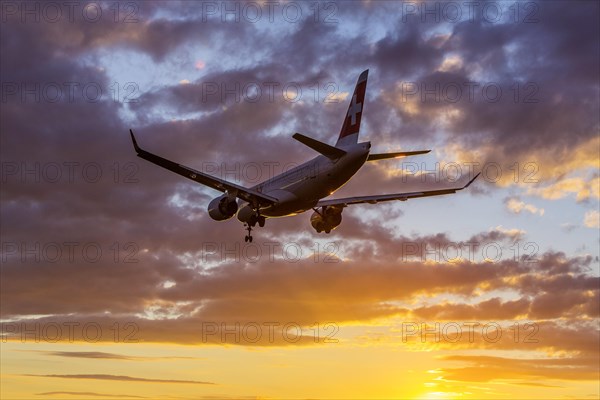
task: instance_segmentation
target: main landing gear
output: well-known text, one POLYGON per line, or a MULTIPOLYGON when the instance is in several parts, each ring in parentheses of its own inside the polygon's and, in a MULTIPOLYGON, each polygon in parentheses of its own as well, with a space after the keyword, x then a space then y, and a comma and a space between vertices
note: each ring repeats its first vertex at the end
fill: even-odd
POLYGON ((251 233, 254 226, 258 223, 259 227, 264 227, 266 219, 265 217, 260 215, 260 213, 257 213, 257 215, 253 215, 250 219, 249 222, 244 224, 245 228, 246 229, 248 233, 245 237, 245 242, 249 242, 251 243, 253 239, 251 233))

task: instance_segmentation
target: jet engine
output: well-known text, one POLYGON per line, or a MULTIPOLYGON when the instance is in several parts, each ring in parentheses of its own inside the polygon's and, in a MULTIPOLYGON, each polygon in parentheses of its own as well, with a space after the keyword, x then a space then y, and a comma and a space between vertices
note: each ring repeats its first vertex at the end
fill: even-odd
POLYGON ((314 212, 311 217, 311 224, 315 230, 319 233, 323 231, 326 233, 330 233, 330 231, 334 229, 341 224, 342 219, 342 215, 343 207, 324 207, 317 212, 314 212))
POLYGON ((235 198, 231 199, 227 195, 223 195, 216 198, 211 201, 208 206, 208 212, 210 217, 215 220, 219 221, 223 221, 229 219, 235 215, 238 209, 238 205, 235 198))

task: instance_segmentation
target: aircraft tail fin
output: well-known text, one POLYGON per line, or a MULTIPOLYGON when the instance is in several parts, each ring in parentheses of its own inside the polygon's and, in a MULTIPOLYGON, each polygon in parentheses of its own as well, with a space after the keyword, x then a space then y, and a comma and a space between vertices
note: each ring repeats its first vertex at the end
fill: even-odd
POLYGON ((354 144, 358 142, 358 137, 359 133, 367 83, 368 73, 368 69, 360 74, 351 99, 338 139, 335 147, 347 144, 354 144))

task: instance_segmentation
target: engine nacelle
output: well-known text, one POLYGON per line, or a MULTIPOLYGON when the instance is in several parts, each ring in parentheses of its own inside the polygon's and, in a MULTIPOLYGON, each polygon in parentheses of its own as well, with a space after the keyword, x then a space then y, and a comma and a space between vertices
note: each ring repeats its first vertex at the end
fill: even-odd
POLYGON ((251 205, 245 204, 239 211, 237 215, 237 217, 240 222, 247 223, 257 216, 255 211, 249 206, 251 205))
POLYGON ((325 207, 319 212, 314 212, 311 217, 311 224, 315 230, 319 233, 323 231, 326 233, 330 233, 330 231, 334 229, 341 224, 342 218, 342 212, 343 208, 339 207, 325 207))
POLYGON ((232 218, 236 213, 238 209, 238 205, 236 199, 230 200, 227 195, 223 195, 216 198, 211 201, 208 206, 208 213, 211 218, 218 221, 223 221, 232 218))

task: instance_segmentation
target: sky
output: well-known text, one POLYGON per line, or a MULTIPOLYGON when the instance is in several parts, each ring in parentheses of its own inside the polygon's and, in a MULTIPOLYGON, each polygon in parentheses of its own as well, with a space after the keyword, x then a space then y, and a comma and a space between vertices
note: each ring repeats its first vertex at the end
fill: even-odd
POLYGON ((295 2, 271 2, 113 2, 2 2, 0 12, 0 180, 0 289, 0 396, 4 399, 334 399, 528 399, 599 398, 600 369, 600 120, 600 5, 593 1, 522 1, 435 2, 399 1, 295 2), (364 69, 370 69, 360 139, 371 142, 373 152, 432 149, 430 154, 368 163, 331 198, 453 187, 482 172, 469 188, 452 195, 373 205, 355 205, 344 208, 342 224, 328 235, 312 230, 309 213, 271 220, 254 231, 254 243, 243 243, 244 228, 235 218, 219 223, 207 215, 208 202, 221 194, 136 157, 127 131, 131 128, 144 149, 218 177, 249 187, 314 157, 314 151, 291 139, 296 131, 330 144, 335 143, 357 78, 364 69))

